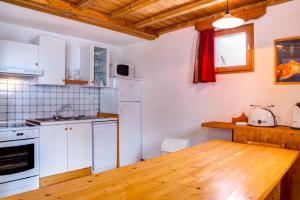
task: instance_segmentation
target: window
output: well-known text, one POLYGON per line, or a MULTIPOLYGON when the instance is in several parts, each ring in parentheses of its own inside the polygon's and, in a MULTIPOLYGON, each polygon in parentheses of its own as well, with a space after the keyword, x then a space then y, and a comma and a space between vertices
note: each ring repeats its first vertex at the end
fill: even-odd
POLYGON ((254 57, 254 49, 253 45, 254 43, 253 24, 248 24, 237 28, 224 30, 216 31, 215 38, 215 66, 217 74, 226 73, 251 72, 254 71, 253 59, 254 57))

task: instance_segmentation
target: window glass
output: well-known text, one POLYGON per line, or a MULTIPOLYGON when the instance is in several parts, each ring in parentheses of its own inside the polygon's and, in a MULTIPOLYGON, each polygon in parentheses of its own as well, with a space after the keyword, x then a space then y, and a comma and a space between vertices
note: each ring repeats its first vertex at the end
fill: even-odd
POLYGON ((227 35, 216 37, 215 42, 215 64, 216 68, 221 67, 237 67, 248 64, 247 63, 247 43, 246 32, 243 32, 239 33, 227 35))

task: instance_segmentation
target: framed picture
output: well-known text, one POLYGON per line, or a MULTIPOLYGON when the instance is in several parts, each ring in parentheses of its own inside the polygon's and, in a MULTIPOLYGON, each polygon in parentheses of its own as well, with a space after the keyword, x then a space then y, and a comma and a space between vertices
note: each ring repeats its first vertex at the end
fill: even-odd
POLYGON ((300 36, 298 37, 288 38, 275 40, 274 42, 275 54, 275 84, 300 84, 300 36))

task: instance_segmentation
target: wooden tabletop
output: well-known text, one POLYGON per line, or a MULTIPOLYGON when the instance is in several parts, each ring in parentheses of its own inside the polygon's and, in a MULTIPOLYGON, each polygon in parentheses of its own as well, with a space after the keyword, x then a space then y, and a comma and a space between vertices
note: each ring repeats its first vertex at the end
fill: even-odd
POLYGON ((155 200, 159 199, 170 200, 201 199, 224 200, 242 200, 249 199, 253 200, 264 199, 281 179, 297 158, 299 152, 287 150, 234 143, 222 141, 212 141, 199 145, 174 153, 142 162, 133 165, 71 181, 7 198, 5 200, 39 200, 43 199, 48 200, 99 200, 107 199, 112 200, 117 199, 136 200, 140 199, 147 200, 155 200))

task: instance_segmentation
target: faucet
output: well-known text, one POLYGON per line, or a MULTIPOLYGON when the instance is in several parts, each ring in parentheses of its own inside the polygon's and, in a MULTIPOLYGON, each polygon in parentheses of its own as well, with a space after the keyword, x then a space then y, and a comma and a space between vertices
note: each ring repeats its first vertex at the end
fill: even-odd
POLYGON ((67 109, 72 109, 72 106, 69 104, 64 104, 66 105, 62 105, 62 106, 56 113, 53 117, 55 120, 58 120, 62 118, 62 115, 61 115, 63 111, 65 111, 67 109))

